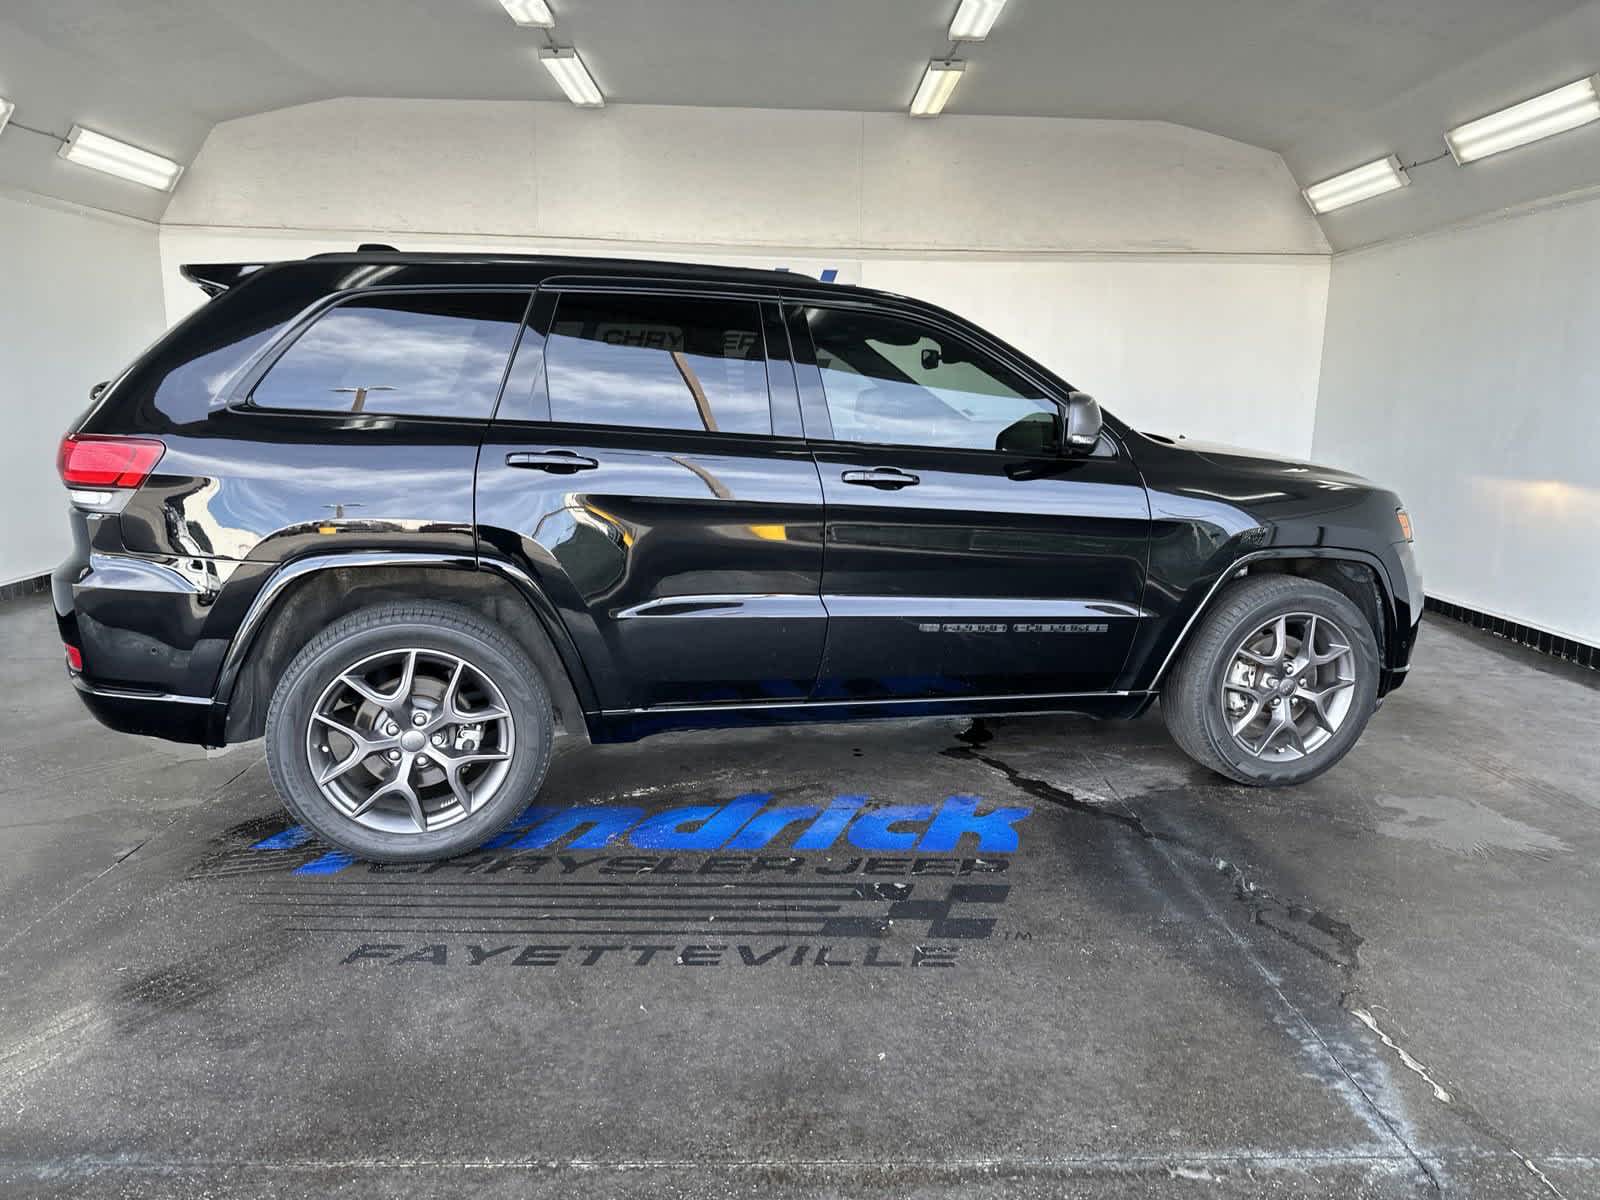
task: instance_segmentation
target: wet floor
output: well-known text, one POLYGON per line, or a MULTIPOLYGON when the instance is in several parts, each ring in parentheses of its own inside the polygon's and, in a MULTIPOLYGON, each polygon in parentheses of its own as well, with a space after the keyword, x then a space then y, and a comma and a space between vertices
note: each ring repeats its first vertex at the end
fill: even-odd
POLYGON ((91 723, 60 676, 48 605, 31 599, 0 607, 0 824, 0 1193, 33 1196, 536 1194, 601 1196, 1600 1195, 1600 963, 1592 913, 1600 882, 1600 696, 1591 676, 1430 620, 1412 674, 1341 768, 1296 791, 1249 792, 1204 774, 1172 748, 1157 717, 1123 725, 1060 719, 907 723, 667 737, 596 750, 566 740, 537 806, 483 852, 432 869, 380 870, 328 851, 280 815, 256 743, 220 755, 111 735, 91 723))

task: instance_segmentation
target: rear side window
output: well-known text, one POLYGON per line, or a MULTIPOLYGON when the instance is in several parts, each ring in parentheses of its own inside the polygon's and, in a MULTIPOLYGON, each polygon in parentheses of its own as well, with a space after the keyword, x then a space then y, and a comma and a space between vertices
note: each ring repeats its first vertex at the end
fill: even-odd
POLYGON ((759 305, 749 301, 620 294, 566 293, 559 299, 546 349, 546 368, 551 418, 555 422, 752 434, 771 434, 769 390, 759 305))
POLYGON ((364 296, 326 310, 279 358, 252 391, 251 402, 260 407, 316 412, 431 416, 488 420, 529 299, 527 293, 425 293, 364 296))

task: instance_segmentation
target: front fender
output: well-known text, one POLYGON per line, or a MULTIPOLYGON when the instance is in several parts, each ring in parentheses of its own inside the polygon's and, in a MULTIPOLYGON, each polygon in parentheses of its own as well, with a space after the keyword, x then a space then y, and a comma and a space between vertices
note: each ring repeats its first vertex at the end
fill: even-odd
POLYGON ((1224 562, 1196 580, 1178 599, 1165 619, 1156 623, 1146 644, 1135 649, 1142 654, 1138 662, 1131 664, 1119 686, 1134 692, 1156 690, 1200 620, 1224 585, 1253 564, 1274 560, 1303 562, 1309 560, 1356 563, 1371 569, 1378 584, 1380 616, 1383 624, 1378 637, 1383 650, 1385 677, 1380 686, 1380 694, 1394 687, 1405 670, 1421 609, 1420 599, 1415 605, 1415 618, 1409 617, 1410 608, 1401 601, 1391 568, 1380 555, 1348 547, 1280 546, 1252 551, 1237 543, 1231 546, 1232 556, 1223 555, 1224 562))
POLYGON ((1152 614, 1132 648, 1118 686, 1132 692, 1155 689, 1205 610, 1230 577, 1254 564, 1278 559, 1296 563, 1295 571, 1324 562, 1345 562, 1370 568, 1376 580, 1384 670, 1379 692, 1387 691, 1403 678, 1424 604, 1410 545, 1402 541, 1396 514, 1400 502, 1394 494, 1348 473, 1296 460, 1286 461, 1136 436, 1136 458, 1149 493, 1152 517, 1149 565, 1144 606, 1152 614))

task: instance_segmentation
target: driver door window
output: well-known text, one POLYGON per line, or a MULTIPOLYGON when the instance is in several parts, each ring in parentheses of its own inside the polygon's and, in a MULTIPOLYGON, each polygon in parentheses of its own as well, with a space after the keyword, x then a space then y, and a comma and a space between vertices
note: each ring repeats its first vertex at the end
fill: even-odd
POLYGON ((886 315, 859 310, 812 307, 806 310, 836 441, 1039 454, 1053 453, 1059 440, 1059 408, 1043 392, 983 352, 944 331, 886 315))

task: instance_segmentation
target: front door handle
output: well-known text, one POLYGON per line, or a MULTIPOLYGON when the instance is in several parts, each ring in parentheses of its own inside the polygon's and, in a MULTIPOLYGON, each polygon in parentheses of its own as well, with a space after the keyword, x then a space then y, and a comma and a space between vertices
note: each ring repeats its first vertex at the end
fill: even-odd
POLYGON ((544 452, 516 452, 507 454, 506 462, 509 467, 540 470, 556 474, 571 474, 579 471, 596 469, 599 465, 598 460, 568 451, 557 450, 544 452))
POLYGON ((873 487, 882 490, 897 490, 905 487, 917 485, 920 481, 919 476, 889 466, 864 470, 847 470, 842 473, 841 478, 845 483, 873 487))

